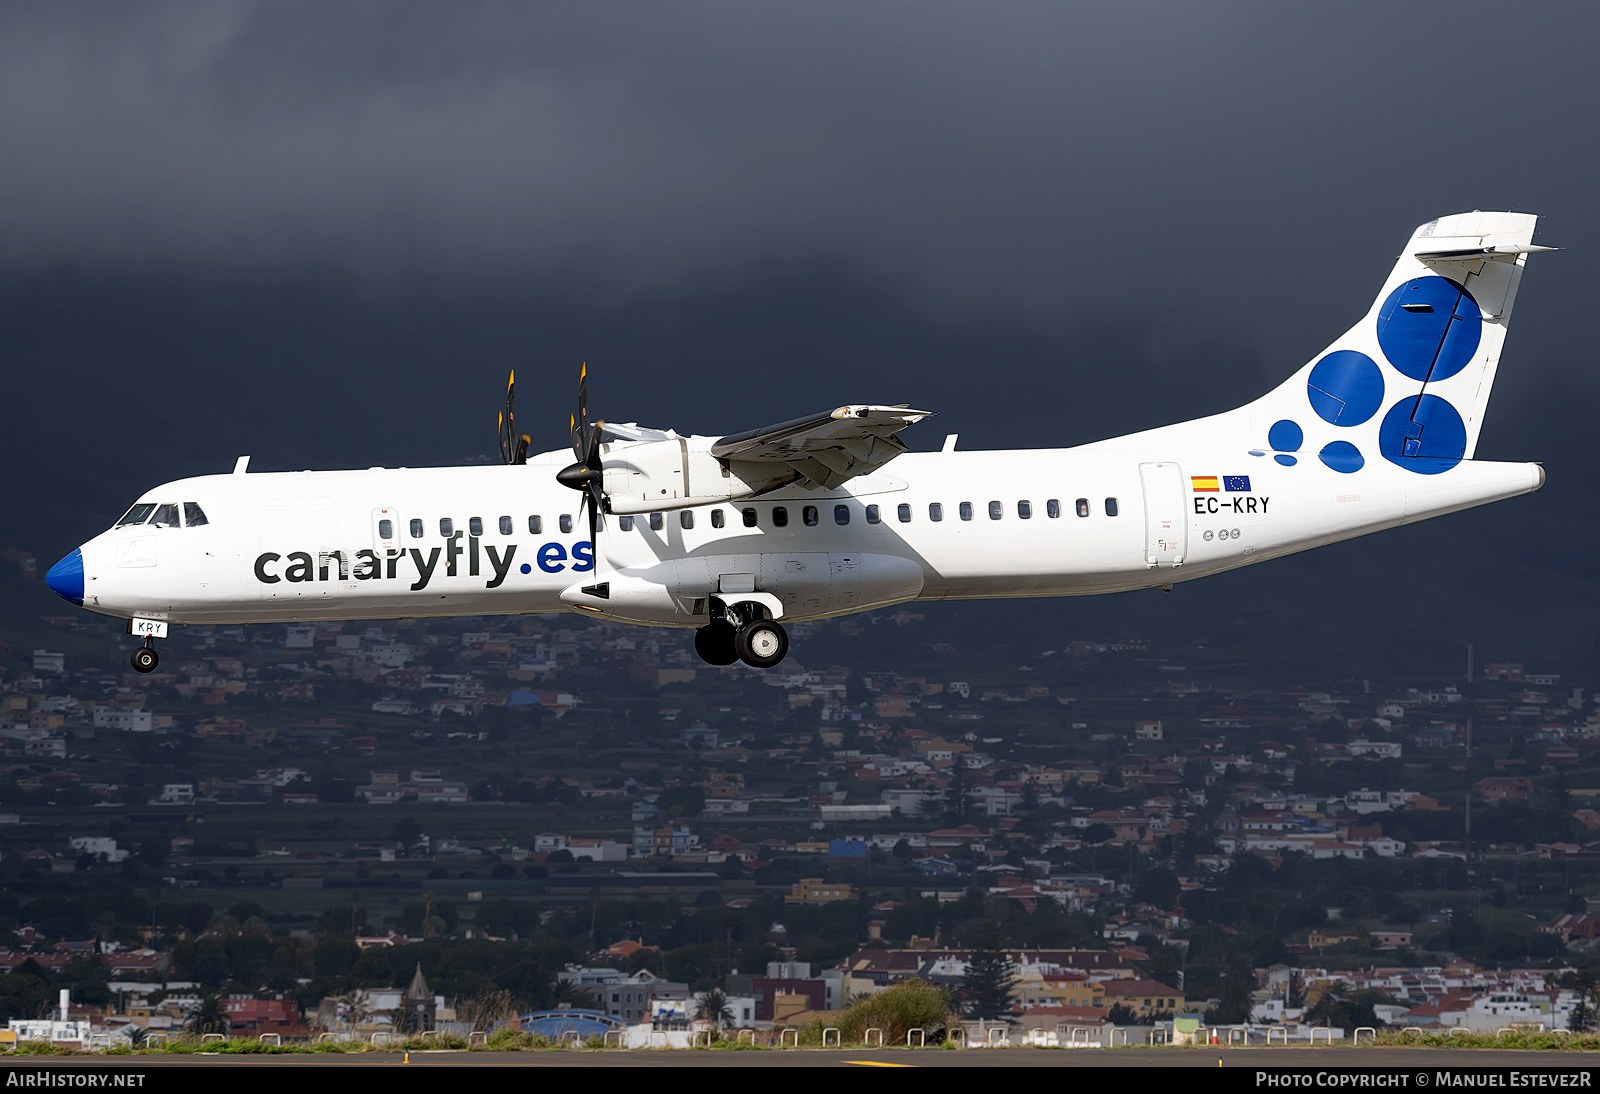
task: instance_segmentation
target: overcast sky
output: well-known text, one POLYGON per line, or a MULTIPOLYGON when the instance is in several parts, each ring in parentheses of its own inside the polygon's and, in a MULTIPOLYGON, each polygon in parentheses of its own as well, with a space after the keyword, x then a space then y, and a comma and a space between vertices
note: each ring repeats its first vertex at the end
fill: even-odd
POLYGON ((1410 230, 1443 213, 1504 206, 1542 214, 1539 241, 1570 248, 1529 264, 1480 455, 1544 459, 1572 493, 1539 502, 1564 519, 1595 484, 1588 441, 1600 393, 1588 325, 1597 286, 1595 4, 1111 3, 224 3, 191 4, 41 3, 0 6, 0 361, 12 399, 0 455, 25 472, 1 528, 98 526, 148 483, 228 466, 244 450, 263 468, 440 462, 487 455, 505 368, 521 369, 525 424, 544 448, 560 446, 578 360, 590 360, 599 414, 714 434, 849 401, 906 401, 942 412, 907 440, 933 448, 948 430, 985 445, 1070 443, 1240 403, 1276 383, 1363 314, 1410 230))
POLYGON ((1230 320, 1306 297, 1305 285, 1355 275, 1373 283, 1409 228, 1444 212, 1509 205, 1547 215, 1552 236, 1572 245, 1589 236, 1595 95, 1592 52, 1600 17, 1593 4, 1396 4, 1164 3, 835 4, 207 3, 188 4, 30 4, 0 10, 0 256, 19 267, 62 259, 125 268, 197 261, 262 272, 310 262, 382 276, 481 277, 498 271, 555 272, 619 291, 646 289, 757 260, 836 258, 900 286, 1067 320, 1081 306, 1199 297, 1230 320))

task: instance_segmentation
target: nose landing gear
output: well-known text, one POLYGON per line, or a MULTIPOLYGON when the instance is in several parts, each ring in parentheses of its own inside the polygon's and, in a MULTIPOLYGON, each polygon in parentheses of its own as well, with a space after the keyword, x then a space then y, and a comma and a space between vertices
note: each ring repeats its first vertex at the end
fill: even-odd
POLYGON ((133 668, 139 673, 146 674, 154 671, 159 663, 159 657, 153 646, 153 639, 147 637, 146 645, 135 649, 132 653, 130 659, 133 668))
POLYGON ((135 616, 128 620, 127 633, 144 639, 144 645, 132 652, 130 659, 132 666, 138 673, 145 674, 155 671, 160 659, 153 646, 154 639, 167 637, 168 623, 164 620, 145 618, 135 616))
POLYGON ((719 605, 714 599, 712 621, 696 631, 695 646, 697 654, 708 664, 722 666, 741 661, 754 668, 771 668, 782 662, 788 651, 788 639, 784 628, 776 621, 766 618, 766 608, 753 602, 719 605))

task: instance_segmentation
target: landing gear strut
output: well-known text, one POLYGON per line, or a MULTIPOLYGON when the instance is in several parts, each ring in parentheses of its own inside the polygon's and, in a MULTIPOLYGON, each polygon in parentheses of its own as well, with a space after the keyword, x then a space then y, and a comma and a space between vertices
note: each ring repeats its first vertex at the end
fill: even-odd
POLYGON ((130 658, 132 666, 139 673, 146 674, 154 671, 159 663, 159 657, 153 646, 153 639, 147 637, 144 646, 135 649, 130 658))
POLYGON ((754 668, 769 668, 777 665, 785 658, 788 648, 788 639, 782 625, 766 617, 766 609, 756 602, 745 602, 723 605, 713 601, 712 622, 696 630, 695 645, 697 654, 708 664, 721 666, 741 661, 754 668))

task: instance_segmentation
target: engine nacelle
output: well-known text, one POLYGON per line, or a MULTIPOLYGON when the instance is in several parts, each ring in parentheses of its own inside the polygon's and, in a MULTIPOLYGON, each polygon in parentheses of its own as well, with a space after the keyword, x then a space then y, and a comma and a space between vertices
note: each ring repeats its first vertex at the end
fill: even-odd
POLYGON ((773 617, 788 620, 819 618, 914 600, 923 589, 922 565, 911 559, 880 554, 795 552, 715 556, 674 560, 647 567, 629 568, 595 574, 595 580, 574 584, 561 593, 562 602, 585 612, 625 622, 699 627, 709 620, 712 596, 732 605, 748 598, 762 604, 773 617))
POLYGON ((673 438, 664 440, 610 445, 602 450, 604 488, 612 513, 637 514, 725 502, 752 496, 798 478, 797 474, 783 465, 742 464, 717 459, 708 451, 709 438, 673 438))

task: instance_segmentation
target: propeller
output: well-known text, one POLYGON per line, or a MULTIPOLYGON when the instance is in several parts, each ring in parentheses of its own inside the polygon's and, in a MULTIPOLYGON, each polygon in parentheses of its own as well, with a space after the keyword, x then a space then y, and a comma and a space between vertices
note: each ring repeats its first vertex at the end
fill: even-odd
POLYGON ((499 414, 498 421, 499 444, 503 461, 511 466, 525 464, 531 437, 525 434, 519 437, 516 432, 514 412, 514 396, 515 374, 512 369, 508 382, 505 409, 499 414))
POLYGON ((587 378, 587 367, 585 362, 580 371, 577 414, 570 419, 571 440, 576 462, 561 470, 557 475, 557 481, 563 485, 583 492, 588 512, 591 544, 595 544, 605 499, 603 489, 603 467, 600 455, 600 441, 605 421, 590 422, 588 417, 587 378))

